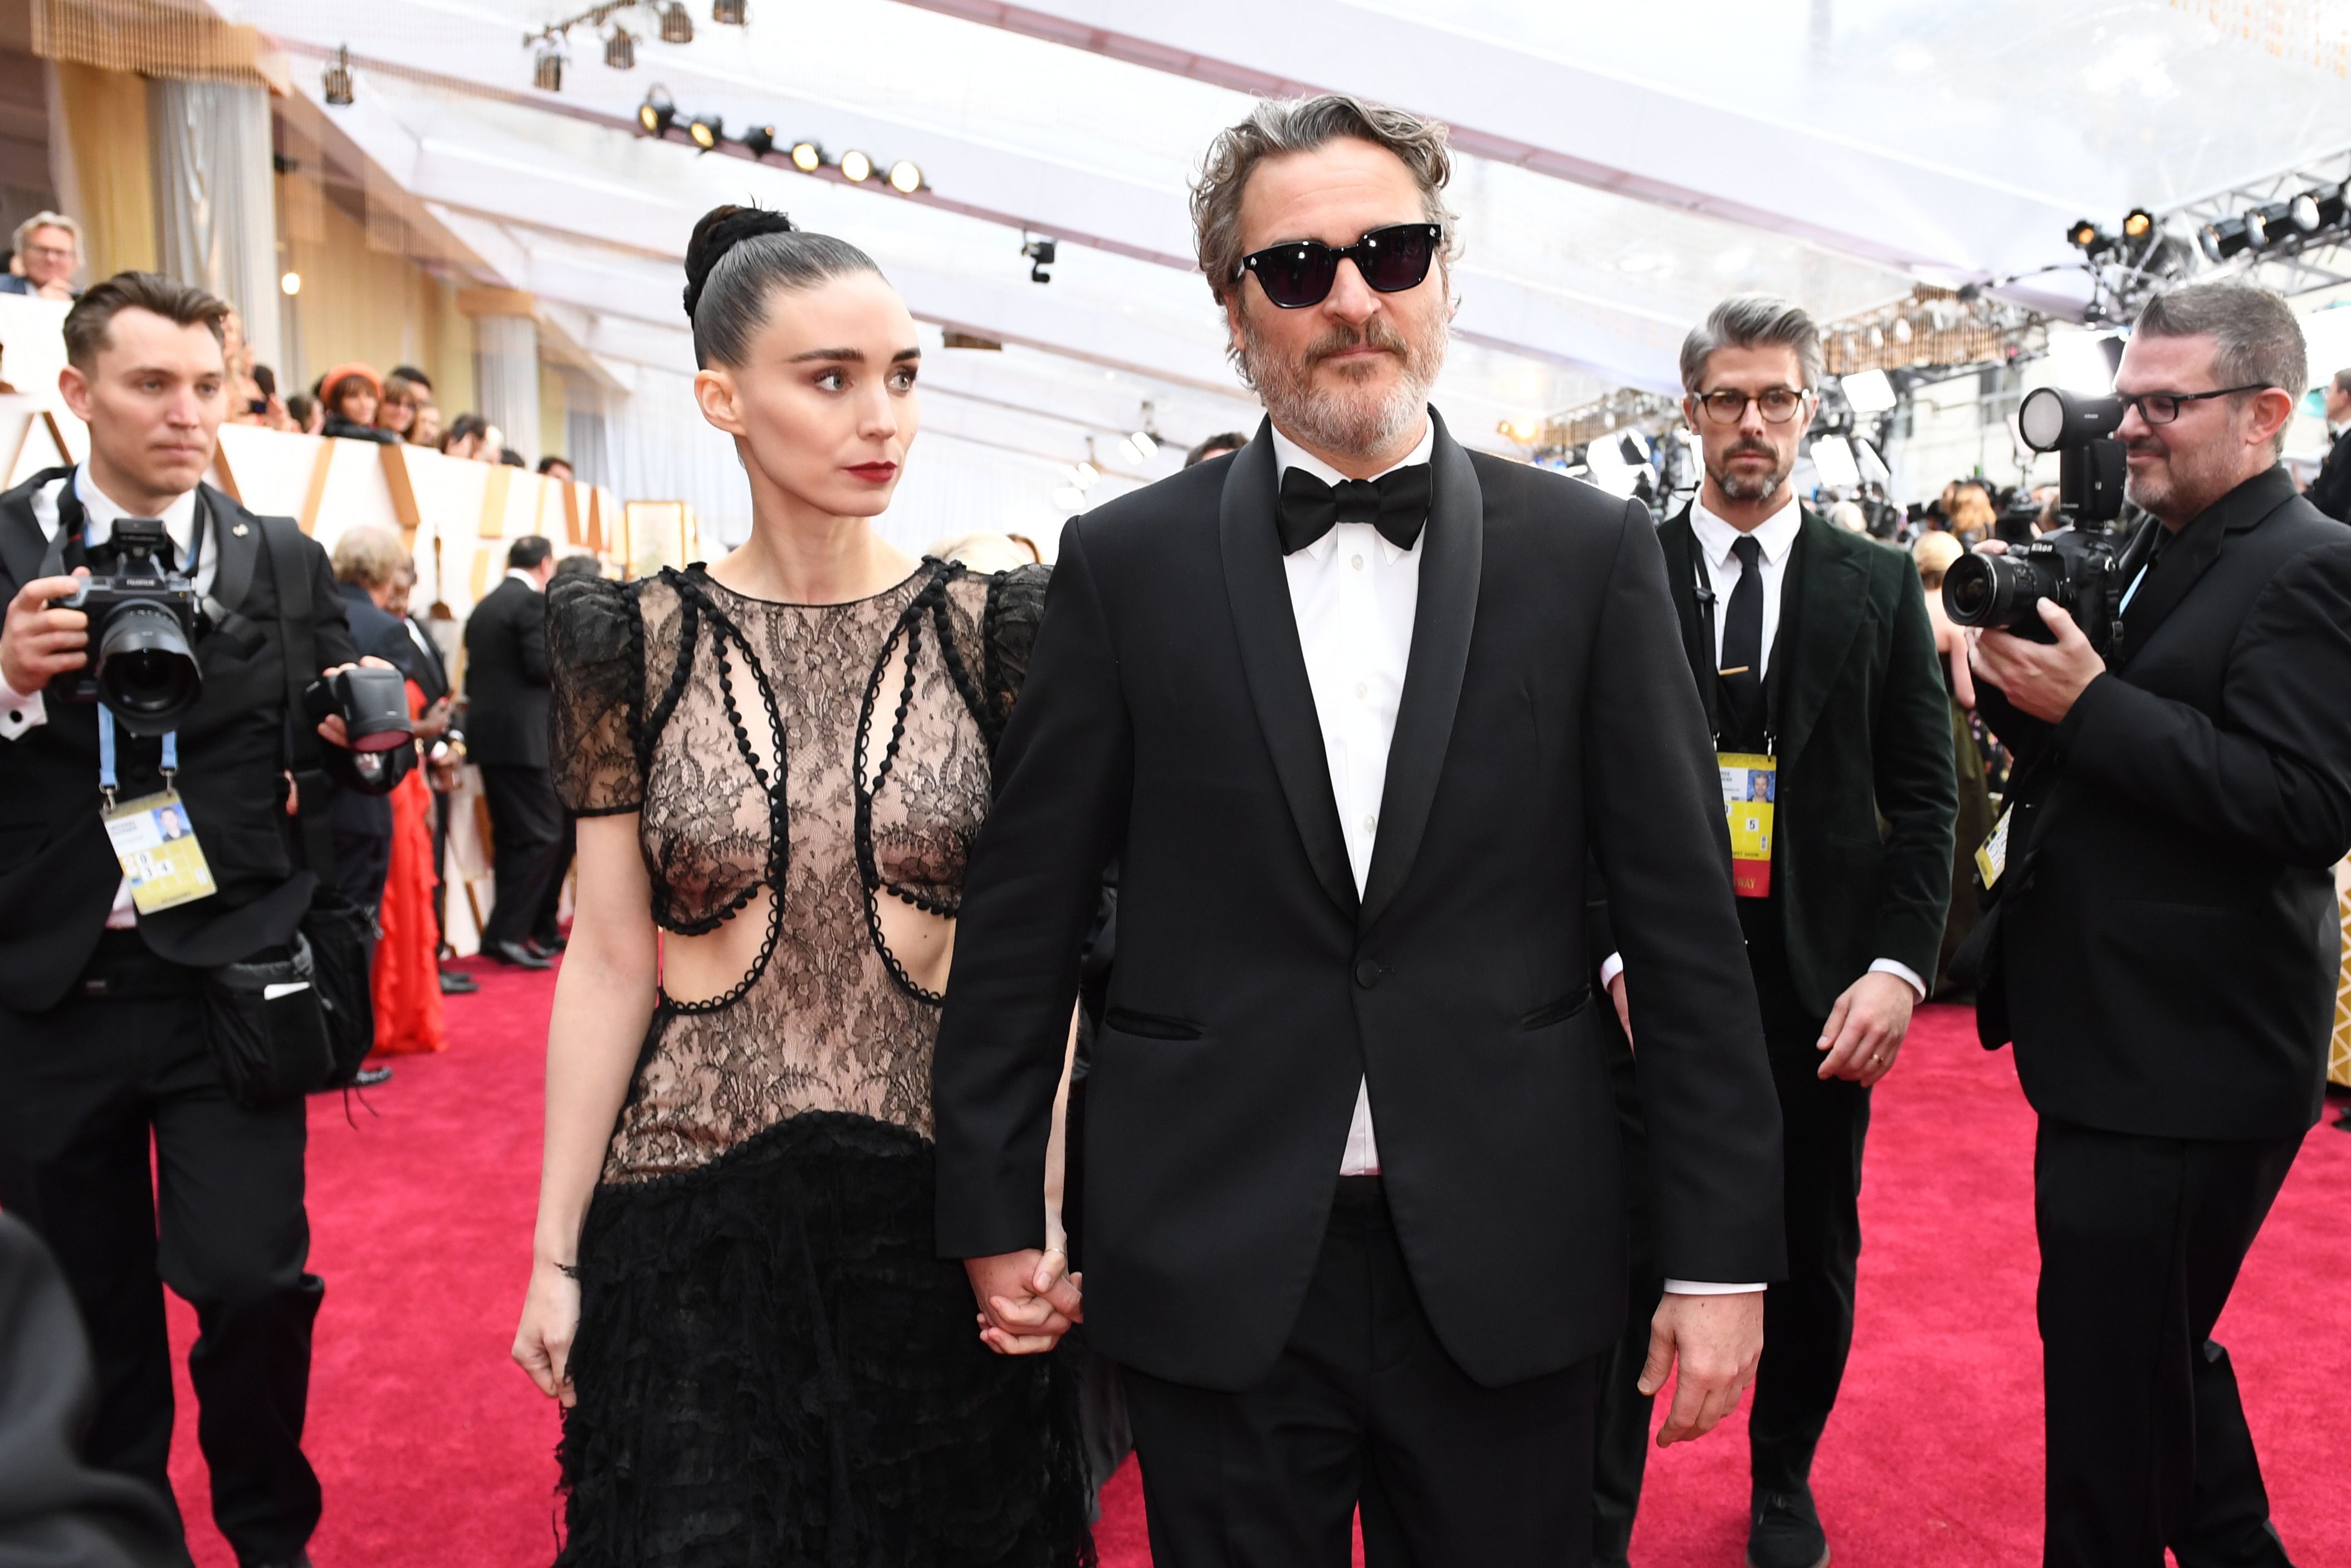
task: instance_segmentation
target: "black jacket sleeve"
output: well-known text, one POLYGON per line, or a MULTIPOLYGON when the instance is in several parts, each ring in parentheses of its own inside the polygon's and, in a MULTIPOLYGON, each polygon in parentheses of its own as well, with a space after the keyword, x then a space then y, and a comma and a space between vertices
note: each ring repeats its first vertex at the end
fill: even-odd
POLYGON ((2113 674, 2101 674, 2085 688, 2056 731, 2068 777, 2286 864, 2329 867, 2351 850, 2351 538, 2308 550, 2283 568, 2257 598, 2230 652, 2220 701, 2230 721, 2224 728, 2198 708, 2148 692, 2113 674))
POLYGON ((525 685, 540 688, 552 687, 552 678, 547 653, 546 627, 546 595, 535 592, 514 618, 513 634, 516 640, 517 665, 525 685))
POLYGON ((943 1258, 989 1256, 1043 1245, 1042 1188, 1049 1130, 1087 934, 1100 898, 1103 868, 1118 851, 1133 779, 1132 736, 1114 645, 1087 558, 1081 521, 1065 528, 1022 691, 994 758, 994 803, 970 858, 934 1067, 938 1248, 943 1258))
POLYGON ((1903 963, 1932 986, 1948 917, 1958 796, 1949 701, 1919 578, 1906 558, 1897 561, 1899 583, 1886 680, 1873 724, 1875 791, 1879 811, 1889 826, 1884 841, 1874 956, 1903 963))
POLYGON ((315 540, 305 537, 301 541, 310 570, 313 632, 319 671, 305 673, 312 676, 337 666, 356 662, 362 654, 352 636, 346 607, 334 581, 329 555, 315 540))
POLYGON ((2323 514, 2338 521, 2351 522, 2351 431, 2346 431, 2336 439, 2320 470, 2305 492, 2305 497, 2323 514))

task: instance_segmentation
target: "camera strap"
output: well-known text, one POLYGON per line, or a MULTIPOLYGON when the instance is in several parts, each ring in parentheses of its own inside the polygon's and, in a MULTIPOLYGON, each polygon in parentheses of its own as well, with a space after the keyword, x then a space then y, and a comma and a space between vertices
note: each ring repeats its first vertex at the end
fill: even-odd
POLYGON ((285 717, 288 768, 297 786, 297 811, 307 864, 325 883, 332 881, 334 861, 328 806, 334 786, 324 768, 322 742, 305 723, 303 691, 319 668, 312 619, 315 612, 309 574, 299 548, 302 536, 290 517, 257 517, 277 588, 281 660, 286 682, 285 717))
MULTIPOLYGON (((109 807, 113 807, 119 786, 115 728, 112 713, 100 703, 98 711, 100 788, 109 807)), ((162 735, 161 771, 166 791, 172 789, 178 769, 176 735, 175 729, 162 735)))

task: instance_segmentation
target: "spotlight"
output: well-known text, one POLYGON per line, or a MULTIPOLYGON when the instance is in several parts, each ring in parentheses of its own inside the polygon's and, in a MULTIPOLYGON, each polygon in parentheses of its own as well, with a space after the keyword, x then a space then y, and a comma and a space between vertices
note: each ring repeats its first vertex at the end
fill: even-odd
POLYGON ((559 45, 550 39, 541 44, 537 54, 534 66, 533 86, 539 90, 557 93, 561 90, 564 57, 559 45))
POLYGON ((1908 318, 1905 316, 1897 316, 1892 323, 1891 331, 1892 338, 1896 343, 1907 344, 1913 340, 1914 329, 1908 318))
POLYGON ((326 104, 334 107, 350 107, 354 101, 351 74, 349 66, 347 46, 339 46, 335 57, 324 69, 322 75, 323 98, 326 104))
POLYGON ((695 116, 689 123, 687 129, 688 138, 704 152, 713 151, 723 138, 723 117, 706 114, 695 116))
POLYGON ((819 144, 803 141, 794 144, 789 152, 789 160, 794 167, 803 172, 814 172, 823 164, 823 153, 819 144))
POLYGON ((604 62, 609 69, 626 70, 633 68, 635 37, 623 27, 618 27, 605 39, 604 62))
POLYGON ((892 165, 888 176, 888 183, 902 193, 912 194, 920 190, 924 183, 921 169, 910 161, 901 160, 892 165))
POLYGON ((1071 467, 1071 475, 1073 485, 1082 492, 1092 487, 1101 478, 1100 471, 1089 461, 1081 461, 1071 467))
POLYGON ((838 165, 844 178, 853 183, 862 183, 871 178, 873 169, 872 159, 861 152, 853 149, 842 153, 838 165))
POLYGON ((639 122, 645 133, 657 138, 665 138, 675 120, 676 109, 665 88, 657 84, 649 90, 638 111, 639 122))
POLYGON ((2250 210, 2241 215, 2248 244, 2256 250, 2266 249, 2290 233, 2289 204, 2272 203, 2250 210))
POLYGON ((2216 264, 2224 262, 2240 254, 2255 243, 2249 233, 2246 220, 2242 218, 2224 218, 2202 226, 2199 234, 2199 244, 2209 259, 2216 264))
POLYGON ((1137 464, 1147 464, 1155 456, 1158 449, 1158 443, 1148 432, 1136 431, 1121 439, 1121 449, 1137 464))
POLYGON ((2307 192, 2292 199, 2287 204, 2289 219, 2295 228, 2305 234, 2314 232, 2322 225, 2322 220, 2316 200, 2307 192))
POLYGON ((1021 254, 1032 263, 1030 273, 1031 281, 1040 284, 1046 284, 1051 281, 1048 269, 1056 263, 1057 243, 1050 238, 1041 237, 1025 240, 1021 254))
POLYGON ((2340 226, 2351 214, 2351 183, 2329 188, 2320 186, 2304 193, 2311 202, 2320 227, 2340 226))
POLYGON ((2135 241, 2146 238, 2155 228, 2154 215, 2145 208, 2135 207, 2125 217, 2122 227, 2123 237, 2135 241))
POLYGON ((283 274, 280 280, 281 291, 288 298, 298 296, 302 287, 302 280, 298 272, 290 270, 283 274))
POLYGON ((714 0, 712 16, 714 23, 724 26, 742 26, 747 25, 747 0, 714 0))
POLYGON ((671 0, 659 8, 659 37, 664 43, 691 44, 695 32, 693 19, 683 5, 676 0, 671 0))
POLYGON ((775 150, 775 131, 773 126, 755 126, 743 133, 739 140, 741 144, 757 159, 762 160, 775 150))
POLYGON ((2097 227, 2094 222, 2085 218, 2078 221, 2069 228, 2067 236, 2070 243, 2094 260, 2115 247, 2113 237, 2097 227))

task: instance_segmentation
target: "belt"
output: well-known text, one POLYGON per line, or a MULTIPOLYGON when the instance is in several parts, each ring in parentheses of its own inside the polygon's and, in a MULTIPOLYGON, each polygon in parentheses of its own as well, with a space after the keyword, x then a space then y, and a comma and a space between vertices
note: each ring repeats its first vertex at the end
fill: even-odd
POLYGON ((107 930, 102 934, 97 949, 69 994, 79 999, 117 1001, 164 999, 201 995, 202 971, 162 958, 150 950, 135 930, 107 930))

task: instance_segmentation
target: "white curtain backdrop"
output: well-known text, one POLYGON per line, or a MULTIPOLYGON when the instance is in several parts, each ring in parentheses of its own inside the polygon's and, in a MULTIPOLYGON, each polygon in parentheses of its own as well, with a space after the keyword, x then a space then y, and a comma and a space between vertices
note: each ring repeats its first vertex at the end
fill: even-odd
POLYGON ((150 139, 161 264, 165 274, 225 298, 238 308, 258 362, 282 366, 270 113, 266 89, 230 83, 156 78, 149 82, 150 139))
POLYGON ((475 319, 476 379, 481 412, 500 431, 507 446, 522 454, 527 464, 535 465, 540 454, 540 369, 535 320, 528 315, 485 315, 475 319))

